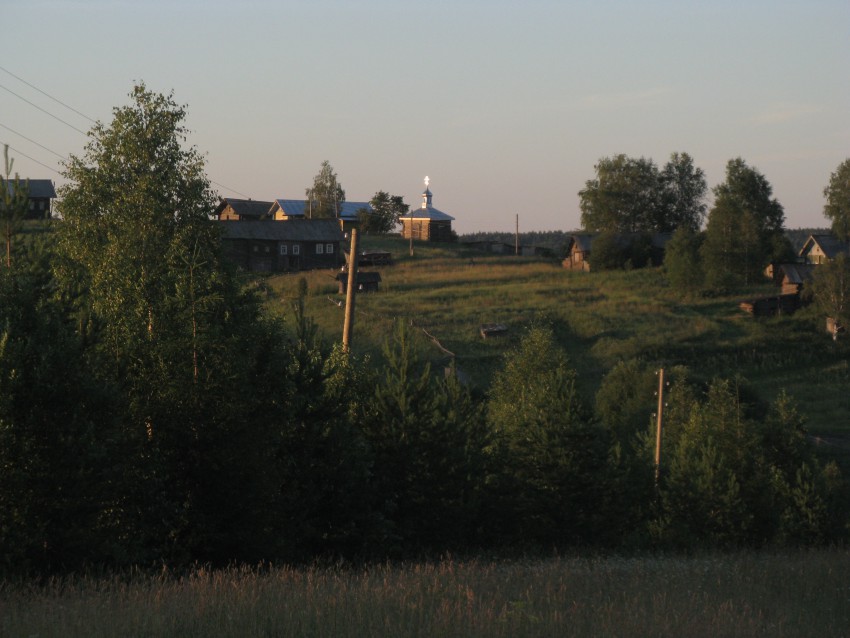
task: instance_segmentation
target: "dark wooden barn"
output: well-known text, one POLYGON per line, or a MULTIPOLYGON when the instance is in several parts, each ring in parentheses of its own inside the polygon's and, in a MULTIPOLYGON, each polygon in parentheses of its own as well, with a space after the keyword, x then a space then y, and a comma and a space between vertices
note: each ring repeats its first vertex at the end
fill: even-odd
POLYGON ((217 222, 222 230, 222 240, 225 254, 238 265, 247 270, 265 272, 279 272, 331 268, 337 268, 342 261, 341 247, 344 237, 337 221, 333 219, 302 220, 241 222, 227 221, 217 222))

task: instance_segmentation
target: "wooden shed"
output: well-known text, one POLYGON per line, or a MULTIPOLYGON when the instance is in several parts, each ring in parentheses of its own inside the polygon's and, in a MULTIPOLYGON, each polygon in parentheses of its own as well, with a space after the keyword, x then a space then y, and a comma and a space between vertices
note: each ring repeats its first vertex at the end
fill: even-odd
MULTIPOLYGON (((376 272, 364 272, 358 271, 356 275, 356 282, 357 292, 377 292, 379 289, 379 285, 382 280, 380 273, 376 272)), ((348 271, 338 273, 336 278, 339 283, 339 294, 347 294, 348 271)))

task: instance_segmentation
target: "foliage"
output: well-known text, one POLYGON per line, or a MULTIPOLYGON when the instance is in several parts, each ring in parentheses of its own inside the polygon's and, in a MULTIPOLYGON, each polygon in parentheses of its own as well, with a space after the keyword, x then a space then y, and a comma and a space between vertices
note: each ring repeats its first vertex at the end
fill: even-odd
POLYGON ((596 178, 586 182, 584 189, 579 192, 582 226, 585 230, 598 232, 604 230, 621 233, 629 233, 641 231, 667 231, 665 220, 661 219, 662 207, 660 183, 658 169, 652 160, 644 158, 634 159, 621 154, 611 158, 601 158, 595 166, 596 178))
POLYGON ((480 505, 480 491, 485 472, 483 451, 488 439, 481 408, 473 402, 469 393, 453 376, 439 383, 432 378, 429 364, 421 364, 412 335, 403 322, 398 321, 384 348, 385 371, 372 380, 372 403, 365 408, 363 428, 375 454, 376 492, 383 500, 382 508, 393 525, 397 545, 386 548, 394 553, 402 552, 404 548, 460 548, 472 539, 480 505))
POLYGON ((322 163, 319 173, 314 178, 312 187, 306 189, 305 194, 308 201, 309 210, 308 215, 314 218, 338 218, 345 199, 345 192, 339 183, 337 176, 329 162, 325 159, 322 163))
POLYGON ((660 174, 664 203, 668 219, 667 230, 674 230, 685 227, 694 232, 699 231, 705 218, 707 208, 705 201, 708 189, 703 170, 694 166, 693 159, 686 153, 674 152, 660 174))
POLYGON ((621 233, 650 232, 670 232, 683 225, 698 231, 705 214, 705 197, 707 188, 703 171, 694 166, 692 158, 686 153, 673 153, 661 172, 652 160, 644 158, 634 159, 622 154, 609 158, 601 158, 595 167, 596 178, 587 181, 584 189, 579 192, 582 227, 589 231, 605 231, 621 233))
POLYGON ((830 180, 823 193, 826 200, 824 207, 824 216, 831 221, 831 229, 833 234, 842 241, 850 241, 850 157, 842 162, 830 176, 830 180))
POLYGON ((726 181, 714 188, 715 203, 709 215, 705 239, 701 251, 706 282, 711 287, 717 289, 750 284, 762 278, 762 271, 769 261, 782 255, 787 249, 787 244, 778 237, 783 234, 784 212, 778 201, 772 198, 772 188, 764 176, 755 169, 748 166, 741 157, 728 161, 726 169, 726 181))
POLYGON ((495 485, 500 510, 505 518, 500 526, 502 533, 532 542, 560 545, 600 540, 603 496, 605 485, 608 444, 604 432, 594 424, 582 405, 576 390, 575 371, 570 368, 565 354, 555 341, 551 328, 536 325, 530 329, 517 348, 507 353, 503 368, 495 375, 488 399, 488 418, 494 433, 494 454, 499 470, 495 485))
MULTIPOLYGON (((660 542, 677 546, 756 546, 775 541, 810 544, 833 542, 841 535, 842 520, 846 520, 846 508, 840 506, 830 511, 824 504, 837 504, 840 492, 837 481, 829 478, 836 470, 832 465, 822 470, 805 438, 802 419, 787 396, 782 395, 765 411, 761 406, 746 399, 747 392, 740 382, 715 379, 702 395, 679 379, 666 400, 675 407, 666 413, 658 504, 659 508, 651 526, 652 532, 660 542)), ((647 437, 647 453, 652 444, 651 437, 647 437)))
POLYGON ((120 426, 115 435, 123 450, 122 478, 113 487, 113 504, 103 516, 119 535, 131 540, 122 548, 134 560, 162 558, 178 562, 194 559, 215 560, 238 553, 249 558, 263 540, 252 532, 265 526, 261 503, 267 496, 264 462, 268 439, 267 420, 246 418, 253 413, 272 413, 257 406, 272 399, 262 394, 269 371, 263 368, 270 340, 260 330, 258 299, 240 291, 235 280, 220 266, 220 238, 209 216, 215 202, 198 151, 186 147, 185 111, 168 96, 153 93, 141 84, 133 89, 131 105, 114 110, 112 123, 94 125, 84 157, 71 156, 65 173, 70 183, 62 189, 58 269, 64 294, 77 305, 78 324, 89 337, 100 380, 114 380, 120 426))
POLYGON ((696 232, 687 226, 682 226, 675 231, 665 249, 664 267, 671 287, 684 294, 692 294, 701 289, 705 278, 700 257, 700 251, 704 238, 704 234, 696 232))
POLYGON ((840 330, 850 326, 850 257, 842 253, 829 261, 818 266, 813 275, 810 285, 810 291, 817 308, 827 317, 832 319, 832 332, 833 340, 837 340, 840 330))
POLYGON ((49 266, 22 255, 14 270, 0 270, 0 522, 0 573, 78 569, 110 553, 109 535, 101 517, 109 499, 104 487, 118 478, 112 459, 120 452, 114 444, 113 405, 108 396, 109 381, 97 382, 82 353, 84 343, 64 319, 62 308, 50 294, 55 285, 50 276, 49 266))
POLYGON ((378 191, 370 201, 371 211, 361 210, 358 216, 361 232, 386 233, 392 232, 399 223, 399 216, 408 213, 409 205, 405 204, 402 196, 391 196, 383 191, 378 191))
POLYGON ((28 180, 22 182, 16 172, 14 179, 10 179, 14 161, 9 159, 8 152, 9 146, 4 144, 4 176, 0 176, 0 224, 5 242, 6 254, 5 262, 8 269, 12 264, 12 241, 20 223, 26 213, 29 203, 28 193, 30 188, 28 180))

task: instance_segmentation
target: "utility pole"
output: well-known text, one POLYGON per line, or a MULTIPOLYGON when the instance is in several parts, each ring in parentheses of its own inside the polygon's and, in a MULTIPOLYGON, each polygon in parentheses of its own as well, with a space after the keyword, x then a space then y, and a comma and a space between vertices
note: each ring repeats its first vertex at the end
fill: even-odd
POLYGON ((655 480, 656 486, 658 486, 661 472, 662 431, 664 399, 664 369, 662 368, 658 371, 659 383, 657 394, 658 395, 656 435, 655 456, 655 480))
POLYGON ((518 214, 516 214, 516 219, 515 242, 515 255, 519 256, 519 231, 518 214))
POLYGON ((351 238, 348 265, 346 305, 345 309, 343 333, 343 351, 350 354, 350 346, 353 330, 356 288, 358 235, 358 230, 354 227, 351 231, 351 238))

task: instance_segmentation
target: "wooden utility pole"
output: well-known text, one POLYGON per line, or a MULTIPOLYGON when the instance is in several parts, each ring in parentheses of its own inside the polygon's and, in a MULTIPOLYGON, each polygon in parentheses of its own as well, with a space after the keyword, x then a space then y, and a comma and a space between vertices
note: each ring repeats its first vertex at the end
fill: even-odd
POLYGON ((351 238, 348 265, 346 295, 346 303, 344 319, 343 336, 343 351, 347 353, 350 352, 350 342, 352 337, 354 318, 356 289, 358 234, 356 228, 351 230, 351 238))
POLYGON ((662 436, 663 410, 664 404, 664 370, 663 368, 658 371, 659 382, 657 394, 658 395, 657 414, 656 440, 655 451, 655 481, 657 486, 660 478, 661 466, 662 436))
POLYGON ((516 219, 515 242, 515 255, 519 256, 519 231, 518 214, 516 214, 516 219))

